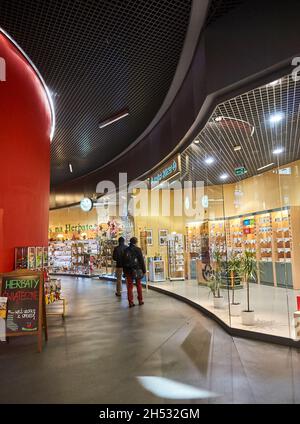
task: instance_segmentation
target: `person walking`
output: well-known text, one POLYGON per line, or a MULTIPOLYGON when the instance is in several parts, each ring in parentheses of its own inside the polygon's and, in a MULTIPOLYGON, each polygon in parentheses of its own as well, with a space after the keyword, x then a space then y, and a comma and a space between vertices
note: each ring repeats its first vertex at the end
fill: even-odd
POLYGON ((116 291, 115 295, 118 297, 121 297, 122 287, 123 264, 123 256, 125 251, 127 247, 125 244, 125 239, 121 236, 118 241, 119 245, 114 248, 113 255, 113 259, 116 263, 116 275, 117 279, 116 286, 116 291))
POLYGON ((139 305, 143 305, 144 303, 143 299, 142 286, 141 280, 146 273, 146 269, 142 251, 137 245, 138 239, 134 237, 130 239, 130 245, 126 249, 124 253, 123 260, 123 267, 126 279, 129 306, 130 308, 135 306, 134 301, 133 291, 133 287, 134 279, 136 282, 139 305))

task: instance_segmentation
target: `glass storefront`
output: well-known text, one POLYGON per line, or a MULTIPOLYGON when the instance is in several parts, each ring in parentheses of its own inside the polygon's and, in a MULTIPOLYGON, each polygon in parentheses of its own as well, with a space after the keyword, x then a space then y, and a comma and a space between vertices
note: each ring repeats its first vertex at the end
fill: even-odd
MULTIPOLYGON (((184 247, 185 257, 185 282, 170 278, 164 282, 160 282, 157 286, 189 298, 215 314, 231 327, 293 339, 299 339, 298 317, 300 316, 298 300, 300 293, 300 172, 299 115, 300 85, 290 75, 218 105, 204 128, 189 147, 181 155, 181 172, 180 177, 182 181, 203 181, 205 189, 202 198, 204 212, 202 220, 156 217, 136 218, 135 227, 138 232, 145 230, 156 235, 150 238, 158 240, 160 231, 165 230, 183 235, 185 239, 184 247)), ((169 264, 175 260, 158 244, 152 242, 147 254, 164 257, 169 264)))
POLYGON ((72 270, 74 270, 73 261, 86 261, 87 255, 80 257, 79 246, 92 240, 87 252, 94 261, 94 268, 101 274, 113 274, 111 250, 118 237, 123 234, 127 240, 134 234, 137 238, 146 258, 149 283, 187 298, 214 314, 229 326, 234 328, 297 340, 300 336, 298 321, 300 317, 300 213, 300 157, 299 128, 300 84, 289 75, 227 101, 217 106, 204 128, 182 154, 170 160, 147 180, 146 188, 135 191, 128 196, 129 202, 145 191, 144 199, 140 195, 139 203, 143 205, 144 213, 130 210, 130 214, 124 217, 112 216, 108 209, 100 205, 87 213, 82 212, 79 207, 50 213, 50 263, 60 261, 59 252, 51 255, 51 250, 67 249, 72 270), (196 204, 181 191, 184 182, 202 183, 201 200, 201 217, 187 214, 196 204), (180 195, 186 214, 178 214, 174 205, 180 195), (165 211, 164 196, 169 196, 170 209, 165 211), (71 243, 79 245, 72 248, 71 243))

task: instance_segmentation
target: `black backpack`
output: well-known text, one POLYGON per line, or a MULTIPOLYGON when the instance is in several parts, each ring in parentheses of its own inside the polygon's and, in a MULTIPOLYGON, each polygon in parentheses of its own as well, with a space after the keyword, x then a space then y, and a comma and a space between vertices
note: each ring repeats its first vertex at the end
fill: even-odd
POLYGON ((136 253, 133 248, 127 247, 124 253, 123 260, 123 264, 124 268, 131 269, 138 269, 139 267, 139 262, 136 253))

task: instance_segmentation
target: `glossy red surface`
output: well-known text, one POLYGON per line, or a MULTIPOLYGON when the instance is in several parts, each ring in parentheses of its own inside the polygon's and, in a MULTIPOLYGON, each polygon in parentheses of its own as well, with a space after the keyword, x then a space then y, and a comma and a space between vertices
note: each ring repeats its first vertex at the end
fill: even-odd
POLYGON ((35 72, 21 53, 4 35, 0 33, 0 57, 5 60, 6 72, 6 81, 0 81, 0 272, 6 272, 12 270, 14 266, 14 247, 19 246, 47 246, 49 197, 50 173, 50 142, 51 112, 48 100, 43 86, 35 72))

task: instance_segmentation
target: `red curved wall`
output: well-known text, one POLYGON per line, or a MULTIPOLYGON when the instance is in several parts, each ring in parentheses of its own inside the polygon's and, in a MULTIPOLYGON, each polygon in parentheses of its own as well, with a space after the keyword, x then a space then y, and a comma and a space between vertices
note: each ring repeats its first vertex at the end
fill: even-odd
POLYGON ((38 77, 27 61, 17 49, 4 35, 0 33, 0 58, 5 59, 6 69, 6 81, 0 83, 0 272, 6 272, 12 270, 14 266, 14 247, 19 246, 47 246, 50 174, 50 142, 51 112, 45 91, 38 77))

